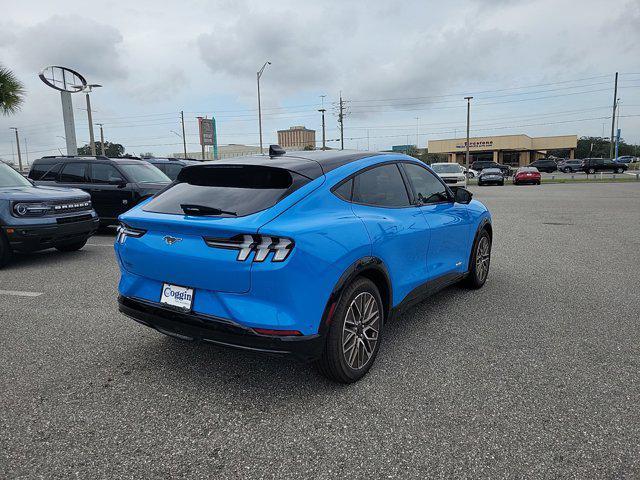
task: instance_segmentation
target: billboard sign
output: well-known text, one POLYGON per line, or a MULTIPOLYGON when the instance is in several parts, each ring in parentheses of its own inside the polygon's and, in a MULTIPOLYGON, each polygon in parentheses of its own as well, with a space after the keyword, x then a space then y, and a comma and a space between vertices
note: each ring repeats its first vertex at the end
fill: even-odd
POLYGON ((200 117, 198 117, 199 122, 199 126, 200 144, 203 146, 213 146, 215 143, 215 133, 214 120, 200 117))

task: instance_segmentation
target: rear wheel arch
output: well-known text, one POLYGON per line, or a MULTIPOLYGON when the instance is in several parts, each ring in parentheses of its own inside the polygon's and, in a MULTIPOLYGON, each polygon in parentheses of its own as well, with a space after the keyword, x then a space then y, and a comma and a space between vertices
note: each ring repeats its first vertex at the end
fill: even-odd
POLYGON ((336 305, 339 301, 344 290, 358 278, 363 277, 371 281, 377 288, 383 304, 385 320, 388 319, 391 311, 393 294, 390 278, 386 267, 383 261, 377 257, 371 257, 362 258, 350 265, 343 273, 334 287, 326 305, 321 324, 319 329, 319 333, 326 333, 330 325, 332 316, 336 305))

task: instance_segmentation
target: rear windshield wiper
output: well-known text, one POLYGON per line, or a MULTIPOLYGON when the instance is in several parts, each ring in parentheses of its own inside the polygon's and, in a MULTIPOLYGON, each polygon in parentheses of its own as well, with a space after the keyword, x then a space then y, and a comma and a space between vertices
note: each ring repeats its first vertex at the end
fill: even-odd
POLYGON ((201 205, 191 204, 181 204, 180 206, 184 213, 190 215, 198 216, 217 215, 224 215, 237 216, 237 212, 226 211, 218 208, 201 205))

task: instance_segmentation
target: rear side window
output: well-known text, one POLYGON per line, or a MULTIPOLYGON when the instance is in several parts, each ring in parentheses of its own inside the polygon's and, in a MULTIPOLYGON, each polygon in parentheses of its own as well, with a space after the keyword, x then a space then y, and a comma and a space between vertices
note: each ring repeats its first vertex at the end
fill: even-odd
POLYGON ((352 194, 353 178, 341 184, 339 187, 334 189, 333 193, 342 199, 347 201, 351 201, 352 194))
POLYGON ((60 174, 58 182, 69 183, 83 183, 87 182, 87 175, 88 165, 89 164, 85 163, 74 162, 65 164, 60 174))
POLYGON ((408 194, 397 164, 387 164, 381 166, 369 169, 357 175, 354 179, 353 201, 359 203, 370 205, 385 207, 402 207, 410 205, 408 194))
POLYGON ((185 215, 185 208, 192 214, 199 209, 200 215, 223 216, 245 216, 271 207, 290 194, 310 181, 308 178, 280 168, 246 165, 208 165, 205 166, 188 167, 181 170, 176 183, 155 197, 144 207, 145 211, 160 213, 185 215))

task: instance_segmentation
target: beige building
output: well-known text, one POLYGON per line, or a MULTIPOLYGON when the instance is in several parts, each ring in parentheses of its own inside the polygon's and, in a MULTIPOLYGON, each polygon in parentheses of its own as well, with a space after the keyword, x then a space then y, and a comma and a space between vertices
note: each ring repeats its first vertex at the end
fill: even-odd
MULTIPOLYGON (((544 137, 530 137, 526 134, 515 135, 492 136, 486 137, 471 137, 469 141, 470 163, 477 160, 492 160, 498 163, 514 166, 522 166, 545 156, 549 150, 566 150, 566 157, 573 159, 577 145, 577 135, 554 136, 544 137)), ((449 162, 465 163, 466 143, 466 137, 456 139, 432 140, 428 141, 428 153, 436 153, 447 154, 449 162)))
POLYGON ((303 150, 306 148, 315 148, 315 130, 310 130, 303 126, 293 126, 286 130, 278 130, 278 144, 286 150, 303 150))

